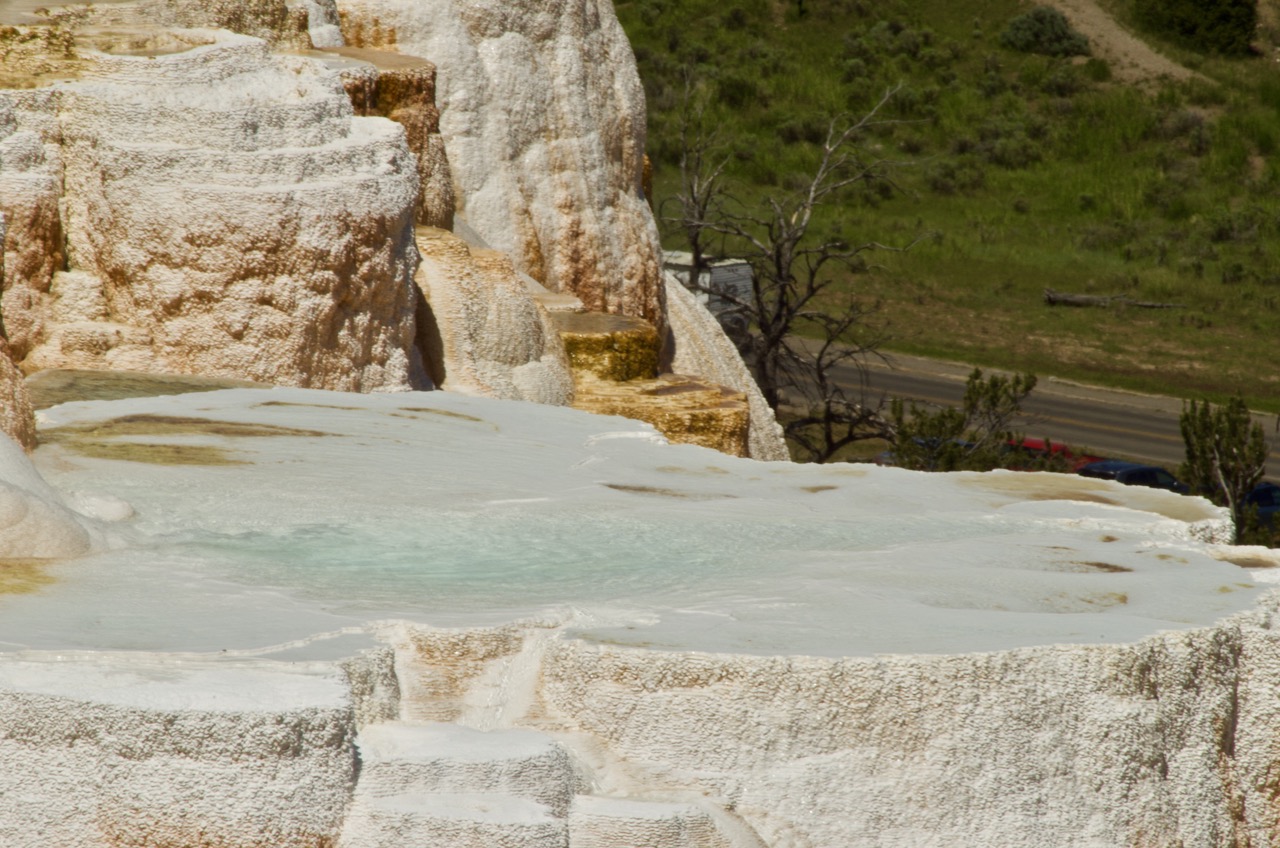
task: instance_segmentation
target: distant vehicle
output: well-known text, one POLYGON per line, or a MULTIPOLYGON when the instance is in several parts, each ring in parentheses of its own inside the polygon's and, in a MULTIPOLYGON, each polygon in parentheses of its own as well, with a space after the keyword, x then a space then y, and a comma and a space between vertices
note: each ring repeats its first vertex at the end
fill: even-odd
POLYGON ((1268 482, 1264 482, 1257 485, 1246 497, 1246 505, 1256 507, 1259 526, 1275 527, 1277 514, 1280 514, 1280 485, 1268 482))
POLYGON ((671 273, 687 288, 694 293, 700 302, 715 316, 731 339, 737 341, 746 334, 749 328, 749 316, 741 304, 750 303, 753 296, 751 267, 745 260, 704 257, 704 267, 696 284, 692 281, 693 259, 691 253, 677 251, 666 251, 663 258, 664 268, 671 273))
POLYGON ((1019 441, 1011 440, 1006 444, 1010 452, 1020 454, 1026 458, 1026 463, 1016 462, 1009 466, 1016 469, 1052 467, 1056 465, 1067 471, 1076 471, 1086 465, 1102 461, 1102 457, 1084 454, 1076 455, 1066 444, 1038 438, 1024 438, 1019 441))
POLYGON ((1083 465, 1075 472, 1084 477, 1113 480, 1124 484, 1169 490, 1181 494, 1188 494, 1190 490, 1187 485, 1179 481, 1171 474, 1163 468, 1118 460, 1104 460, 1083 465))

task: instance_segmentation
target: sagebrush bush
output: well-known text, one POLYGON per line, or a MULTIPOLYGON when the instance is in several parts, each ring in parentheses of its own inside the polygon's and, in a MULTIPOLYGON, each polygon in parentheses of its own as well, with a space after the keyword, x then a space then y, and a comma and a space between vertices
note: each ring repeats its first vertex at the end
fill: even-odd
POLYGON ((1250 52, 1250 44, 1257 26, 1257 0, 1134 0, 1134 14, 1139 23, 1152 31, 1163 34, 1198 51, 1228 55, 1244 55, 1250 52))
POLYGON ((1013 19, 1001 35, 1000 42, 1002 46, 1016 51, 1060 57, 1078 55, 1088 55, 1090 51, 1087 38, 1072 28, 1063 14, 1056 9, 1045 6, 1039 6, 1013 19))

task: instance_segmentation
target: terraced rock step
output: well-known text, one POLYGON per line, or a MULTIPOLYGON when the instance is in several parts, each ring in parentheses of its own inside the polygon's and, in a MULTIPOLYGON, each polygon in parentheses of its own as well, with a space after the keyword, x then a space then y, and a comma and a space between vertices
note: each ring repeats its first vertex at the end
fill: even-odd
POLYGON ((610 314, 559 312, 551 317, 563 340, 574 381, 574 407, 588 412, 626 417, 650 423, 673 442, 695 444, 738 456, 748 456, 750 417, 745 394, 702 379, 672 374, 658 375, 660 338, 652 325, 640 319, 610 314))
POLYGON ((569 364, 549 314, 536 297, 538 292, 517 271, 506 254, 476 246, 444 229, 421 226, 415 229, 416 244, 422 259, 414 278, 422 297, 417 314, 418 344, 433 382, 446 390, 512 400, 523 400, 554 405, 569 405, 573 389, 569 364))
POLYGON ((440 723, 414 724, 395 722, 365 727, 358 740, 362 762, 358 798, 390 797, 409 792, 434 794, 483 793, 521 797, 540 805, 557 818, 564 818, 579 781, 565 750, 547 735, 527 730, 481 731, 457 725, 440 723))
POLYGON ((419 224, 448 229, 452 227, 456 199, 443 140, 439 131, 439 111, 435 104, 436 67, 426 59, 388 51, 363 48, 334 46, 308 53, 337 71, 357 115, 386 117, 404 127, 408 148, 415 154, 421 183, 416 218, 419 224))
POLYGON ((575 408, 599 414, 622 416, 650 423, 673 442, 705 446, 735 456, 747 456, 750 421, 746 396, 723 386, 693 377, 669 374, 653 379, 617 383, 598 379, 589 374, 575 374, 575 408))
POLYGON ((564 343, 574 374, 589 373, 602 380, 621 382, 639 379, 652 379, 658 375, 660 339, 654 326, 640 318, 593 312, 561 312, 553 314, 553 321, 564 343))
POLYGON ((734 844, 723 834, 711 814, 695 805, 587 795, 587 780, 576 771, 567 751, 549 734, 521 729, 483 731, 447 723, 390 722, 364 727, 358 738, 361 766, 352 806, 338 844, 340 848, 397 848, 407 845, 458 848, 553 848, 730 848, 734 844))
POLYGON ((643 801, 592 796, 575 797, 569 817, 569 848, 617 848, 622 845, 637 848, 730 848, 734 844, 720 832, 710 815, 692 804, 643 801))
POLYGON ((338 844, 339 848, 388 848, 411 845, 436 848, 565 848, 567 822, 551 817, 544 805, 511 796, 483 794, 477 795, 407 793, 383 798, 356 798, 338 844))

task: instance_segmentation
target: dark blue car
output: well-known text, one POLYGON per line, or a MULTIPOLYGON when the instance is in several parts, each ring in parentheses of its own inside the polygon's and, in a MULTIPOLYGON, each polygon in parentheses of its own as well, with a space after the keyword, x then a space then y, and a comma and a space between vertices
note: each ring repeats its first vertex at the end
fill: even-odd
POLYGON ((1269 527, 1275 526, 1276 515, 1280 512, 1280 485, 1264 481, 1254 488, 1246 498, 1246 505, 1256 507, 1259 526, 1269 527))
POLYGON ((1183 494, 1189 494, 1189 487, 1178 480, 1163 468, 1118 460, 1103 460, 1085 465, 1077 470, 1077 474, 1088 478, 1114 480, 1123 484, 1163 489, 1183 494))

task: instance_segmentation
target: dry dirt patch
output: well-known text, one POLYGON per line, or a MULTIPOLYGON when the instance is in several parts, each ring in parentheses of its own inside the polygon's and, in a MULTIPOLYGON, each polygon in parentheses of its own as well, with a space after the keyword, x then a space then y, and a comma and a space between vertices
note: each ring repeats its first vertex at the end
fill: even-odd
POLYGON ((1183 80, 1198 76, 1195 72, 1158 53, 1140 39, 1128 32, 1105 10, 1094 0, 1039 0, 1063 12, 1073 27, 1088 38, 1094 55, 1108 62, 1116 80, 1127 83, 1142 83, 1164 78, 1183 80))
POLYGON ((1231 563, 1245 569, 1272 569, 1280 567, 1280 559, 1275 557, 1260 555, 1237 554, 1217 557, 1222 561, 1231 563))

